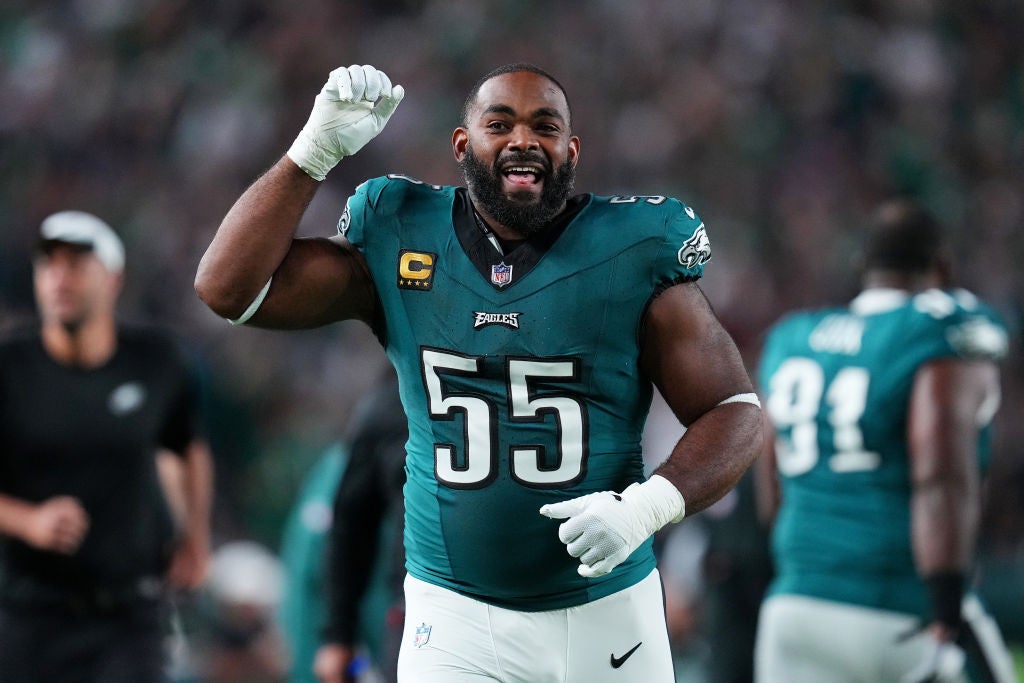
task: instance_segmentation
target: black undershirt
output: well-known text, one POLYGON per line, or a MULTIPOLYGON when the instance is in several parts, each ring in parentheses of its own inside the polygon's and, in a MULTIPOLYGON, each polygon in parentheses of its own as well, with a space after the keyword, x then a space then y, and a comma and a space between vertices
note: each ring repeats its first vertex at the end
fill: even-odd
POLYGON ((566 207, 547 227, 520 241, 513 243, 502 241, 502 247, 511 246, 503 252, 498 250, 488 237, 489 229, 477 213, 465 188, 458 188, 455 193, 452 222, 458 239, 464 251, 481 275, 497 289, 504 289, 513 286, 532 270, 590 200, 590 195, 578 195, 569 199, 566 207), (492 281, 492 267, 499 264, 512 265, 513 279, 509 284, 502 286, 492 281))

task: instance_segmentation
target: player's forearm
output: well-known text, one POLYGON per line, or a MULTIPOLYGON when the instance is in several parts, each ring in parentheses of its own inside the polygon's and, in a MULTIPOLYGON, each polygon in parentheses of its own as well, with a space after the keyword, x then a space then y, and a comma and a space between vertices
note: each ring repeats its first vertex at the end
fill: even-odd
POLYGON ((926 577, 938 572, 965 571, 972 565, 980 511, 980 474, 978 468, 978 414, 992 392, 998 392, 998 376, 993 365, 941 359, 923 366, 916 372, 908 415, 908 438, 910 454, 911 502, 913 550, 919 572, 926 577))
POLYGON ((0 495, 0 535, 23 539, 28 528, 35 506, 25 501, 4 495, 0 495))
POLYGON ((365 545, 356 545, 352 542, 360 539, 347 535, 341 539, 332 536, 327 556, 328 564, 326 582, 326 594, 328 601, 327 615, 323 630, 324 641, 349 645, 356 641, 358 629, 360 609, 368 586, 373 565, 377 555, 377 532, 368 538, 364 536, 365 545))
POLYGON ((184 491, 186 500, 185 533, 191 542, 209 547, 210 522, 213 494, 214 470, 209 448, 204 441, 194 441, 188 448, 185 459, 184 491))
POLYGON ((774 448, 771 442, 773 438, 772 432, 766 430, 764 436, 765 446, 760 455, 756 460, 754 466, 755 471, 754 484, 755 502, 758 521, 767 528, 772 527, 781 503, 781 489, 778 477, 777 462, 775 458, 774 448))
POLYGON ((210 456, 209 446, 203 440, 195 440, 189 444, 182 459, 183 467, 181 479, 181 491, 184 507, 183 531, 186 541, 198 548, 208 548, 210 543, 210 515, 213 503, 213 461, 210 456))
POLYGON ((913 549, 919 573, 926 577, 943 572, 967 572, 971 566, 974 552, 980 508, 976 478, 967 471, 915 482, 911 505, 913 549))
MULTIPOLYGON (((345 505, 349 503, 363 502, 346 497, 346 484, 351 484, 350 472, 346 471, 336 497, 334 511, 334 522, 329 533, 326 557, 326 594, 329 604, 324 632, 329 642, 352 644, 356 639, 361 605, 368 588, 377 557, 383 511, 371 505, 345 505)), ((353 458, 348 467, 359 467, 358 458, 353 458)), ((357 496, 365 495, 361 490, 353 493, 357 496)), ((366 488, 371 488, 373 484, 368 482, 366 488)), ((372 454, 363 454, 370 457, 377 457, 372 454)))
POLYGON ((299 221, 320 184, 304 172, 285 155, 242 194, 226 215, 200 262, 195 280, 195 289, 200 298, 217 314, 230 319, 238 318, 255 298, 283 261, 291 246, 299 221))
POLYGON ((763 439, 761 408, 748 403, 729 403, 710 410, 689 426, 669 457, 654 473, 667 479, 678 488, 686 503, 686 510, 689 515, 706 508, 718 500, 736 485, 761 451, 763 439))
POLYGON ((974 550, 979 509, 978 494, 973 477, 967 472, 957 473, 952 468, 941 476, 915 479, 911 503, 912 543, 916 566, 927 587, 931 606, 931 621, 937 625, 939 638, 946 638, 957 632, 962 621, 961 602, 966 588, 974 550))

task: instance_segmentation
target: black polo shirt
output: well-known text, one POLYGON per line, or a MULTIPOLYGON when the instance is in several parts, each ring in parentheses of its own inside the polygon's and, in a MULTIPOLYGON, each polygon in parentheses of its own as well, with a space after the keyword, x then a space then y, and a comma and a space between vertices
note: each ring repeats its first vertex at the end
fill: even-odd
POLYGON ((18 540, 4 537, 0 566, 0 599, 12 584, 27 579, 56 587, 76 589, 128 585, 142 577, 159 575, 165 570, 174 536, 173 523, 158 480, 154 455, 160 447, 181 453, 198 434, 197 394, 194 379, 189 373, 183 353, 171 337, 153 328, 121 327, 115 355, 101 368, 85 369, 60 365, 44 351, 38 330, 18 332, 0 343, 0 493, 36 503, 60 495, 76 496, 90 515, 91 525, 83 544, 72 556, 37 550, 18 540))

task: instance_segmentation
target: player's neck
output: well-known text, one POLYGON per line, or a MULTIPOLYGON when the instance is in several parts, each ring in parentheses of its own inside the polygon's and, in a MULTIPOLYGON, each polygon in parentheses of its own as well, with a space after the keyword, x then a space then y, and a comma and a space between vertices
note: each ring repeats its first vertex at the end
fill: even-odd
POLYGON ((873 270, 864 275, 862 289, 897 289, 914 293, 933 288, 941 287, 945 284, 937 274, 930 271, 919 273, 909 273, 892 270, 873 270))
POLYGON ((115 353, 117 341, 116 324, 112 318, 92 318, 81 325, 73 328, 69 328, 56 322, 45 322, 42 327, 42 342, 46 351, 54 360, 63 365, 87 368, 94 368, 105 364, 115 353))
POLYGON ((481 209, 474 203, 474 216, 478 226, 488 239, 492 240, 499 252, 507 253, 527 239, 519 233, 499 223, 481 209))

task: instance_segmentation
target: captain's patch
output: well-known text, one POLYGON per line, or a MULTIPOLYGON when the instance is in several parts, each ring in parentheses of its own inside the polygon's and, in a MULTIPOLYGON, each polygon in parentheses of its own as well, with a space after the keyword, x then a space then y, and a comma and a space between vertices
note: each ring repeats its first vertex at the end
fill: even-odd
POLYGON ((438 256, 434 253, 405 250, 401 250, 399 255, 397 284, 399 288, 424 291, 430 290, 432 286, 434 267, 438 256))

